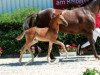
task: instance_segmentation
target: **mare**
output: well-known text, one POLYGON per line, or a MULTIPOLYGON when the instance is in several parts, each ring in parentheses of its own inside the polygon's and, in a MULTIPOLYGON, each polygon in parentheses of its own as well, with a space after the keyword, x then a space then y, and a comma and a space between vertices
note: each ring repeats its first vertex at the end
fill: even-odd
POLYGON ((51 63, 50 59, 50 55, 52 48, 53 43, 60 44, 63 48, 63 49, 66 53, 67 55, 67 51, 64 44, 57 40, 56 40, 58 35, 59 29, 59 25, 65 25, 65 28, 68 24, 61 14, 56 15, 54 18, 52 18, 49 24, 50 25, 49 29, 48 27, 43 28, 33 27, 29 29, 28 29, 25 31, 15 39, 20 40, 21 40, 25 34, 26 42, 22 48, 20 50, 20 57, 19 62, 21 63, 23 52, 24 54, 24 51, 28 49, 28 50, 32 56, 32 62, 33 60, 33 55, 30 49, 29 49, 31 45, 32 45, 38 42, 38 41, 42 41, 49 42, 48 52, 47 59, 49 63, 51 63))
POLYGON ((65 10, 56 9, 50 8, 40 11, 37 16, 34 16, 34 14, 32 14, 26 18, 26 20, 24 24, 23 23, 23 28, 26 29, 27 29, 34 26, 36 25, 41 28, 45 27, 49 27, 50 26, 49 23, 52 18, 52 15, 53 13, 58 14, 60 12, 62 12, 62 14, 65 19, 68 23, 68 25, 66 28, 64 25, 60 25, 60 27, 59 31, 62 32, 69 34, 81 34, 87 37, 90 44, 92 48, 93 52, 93 53, 95 57, 96 58, 100 59, 100 58, 97 53, 95 49, 95 47, 94 43, 95 43, 93 39, 93 31, 95 28, 95 18, 97 13, 99 12, 100 8, 100 0, 92 0, 91 2, 86 5, 82 7, 77 8, 70 10, 65 9, 65 10), (33 24, 33 20, 35 24, 36 23, 35 25, 33 24))

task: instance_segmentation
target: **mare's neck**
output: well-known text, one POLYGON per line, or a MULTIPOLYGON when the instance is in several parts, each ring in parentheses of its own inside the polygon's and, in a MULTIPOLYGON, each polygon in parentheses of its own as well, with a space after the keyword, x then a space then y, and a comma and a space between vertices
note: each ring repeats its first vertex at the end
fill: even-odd
POLYGON ((94 14, 96 15, 99 11, 100 9, 100 1, 98 0, 95 0, 91 1, 88 5, 84 6, 84 9, 88 10, 94 14))

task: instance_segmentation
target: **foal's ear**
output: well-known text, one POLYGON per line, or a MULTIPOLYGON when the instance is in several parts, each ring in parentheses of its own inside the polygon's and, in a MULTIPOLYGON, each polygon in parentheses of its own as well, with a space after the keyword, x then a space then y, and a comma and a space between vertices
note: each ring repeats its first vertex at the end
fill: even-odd
POLYGON ((63 14, 61 13, 60 13, 55 16, 59 16, 63 14))
POLYGON ((54 18, 60 15, 62 15, 62 13, 56 14, 57 13, 53 13, 52 18, 54 18))

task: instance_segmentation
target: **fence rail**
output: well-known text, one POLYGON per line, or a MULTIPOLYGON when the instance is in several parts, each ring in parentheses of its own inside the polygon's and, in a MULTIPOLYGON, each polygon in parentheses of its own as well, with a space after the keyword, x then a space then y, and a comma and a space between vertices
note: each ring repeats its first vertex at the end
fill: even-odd
POLYGON ((0 0, 0 13, 9 12, 11 12, 19 8, 24 8, 28 7, 37 8, 43 9, 53 7, 53 0, 0 0))

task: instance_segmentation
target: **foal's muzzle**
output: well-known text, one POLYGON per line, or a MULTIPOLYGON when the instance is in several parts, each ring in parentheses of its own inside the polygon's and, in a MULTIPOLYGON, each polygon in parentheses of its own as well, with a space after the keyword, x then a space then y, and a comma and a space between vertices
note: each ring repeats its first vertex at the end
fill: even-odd
POLYGON ((60 17, 62 21, 64 26, 67 27, 68 25, 68 23, 62 15, 60 15, 60 17))
POLYGON ((68 22, 65 20, 63 20, 63 24, 66 28, 68 26, 68 22))

